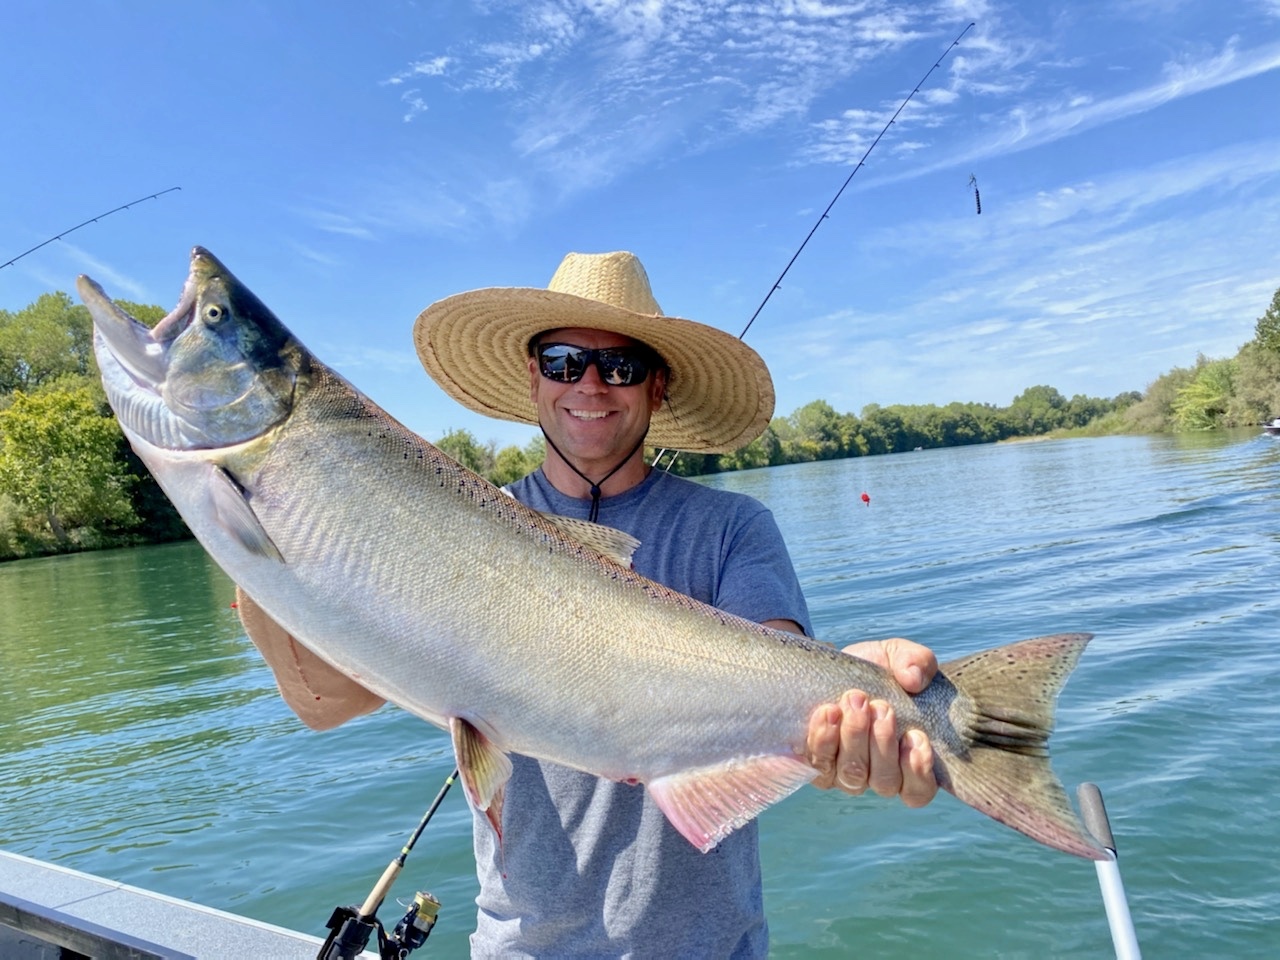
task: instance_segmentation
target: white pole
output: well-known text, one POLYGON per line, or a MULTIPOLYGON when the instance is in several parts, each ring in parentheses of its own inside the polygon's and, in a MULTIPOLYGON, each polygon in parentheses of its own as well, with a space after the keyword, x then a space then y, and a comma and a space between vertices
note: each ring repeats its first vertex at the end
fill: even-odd
POLYGON ((1089 830, 1110 855, 1107 860, 1094 861, 1097 873, 1117 960, 1140 960, 1141 956, 1118 866, 1116 848, 1099 788, 1094 783, 1084 783, 1079 787, 1078 796, 1084 821, 1089 830))

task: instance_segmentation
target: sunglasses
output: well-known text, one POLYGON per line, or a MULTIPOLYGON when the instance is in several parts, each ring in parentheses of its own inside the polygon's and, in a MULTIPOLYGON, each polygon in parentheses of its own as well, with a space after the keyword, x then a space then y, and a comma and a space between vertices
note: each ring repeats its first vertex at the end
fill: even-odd
POLYGON ((544 378, 557 382, 576 383, 583 377, 589 365, 594 364, 603 383, 610 386, 629 386, 643 383, 651 370, 657 365, 656 358, 651 349, 641 346, 625 346, 595 349, 588 349, 565 343, 538 344, 535 350, 539 371, 544 378))

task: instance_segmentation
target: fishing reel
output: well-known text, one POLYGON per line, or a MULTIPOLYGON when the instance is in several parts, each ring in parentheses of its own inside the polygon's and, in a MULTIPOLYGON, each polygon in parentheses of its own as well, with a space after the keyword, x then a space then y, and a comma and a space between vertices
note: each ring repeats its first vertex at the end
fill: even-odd
POLYGON ((402 960, 425 943, 435 925, 441 904, 430 892, 418 891, 406 912, 389 935, 376 915, 363 915, 359 906, 341 906, 336 908, 326 925, 330 933, 317 956, 317 960, 356 960, 365 950, 373 933, 377 931, 378 951, 381 960, 402 960))
POLYGON ((406 955, 424 944, 436 922, 441 904, 430 892, 418 891, 406 913, 396 925, 390 938, 394 942, 400 945, 403 951, 402 956, 406 955))
POLYGON ((364 952, 375 929, 378 936, 378 950, 381 960, 402 960, 424 944, 436 922, 441 904, 430 892, 418 891, 408 909, 389 935, 376 915, 390 888, 402 870, 408 856, 459 774, 456 768, 446 780, 423 817, 398 856, 391 861, 361 906, 337 906, 325 926, 331 931, 317 956, 317 960, 355 960, 364 952))

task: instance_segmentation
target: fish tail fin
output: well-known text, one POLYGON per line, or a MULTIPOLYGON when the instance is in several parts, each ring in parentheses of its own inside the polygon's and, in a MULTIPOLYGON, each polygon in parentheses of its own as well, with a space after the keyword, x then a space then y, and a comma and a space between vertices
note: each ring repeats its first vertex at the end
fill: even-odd
POLYGON ((939 785, 973 808, 1050 847, 1088 859, 1106 859, 1106 853, 1081 822, 1049 763, 1048 740, 1053 727, 1055 700, 1092 634, 1057 634, 987 650, 942 665, 941 672, 960 694, 951 699, 949 710, 957 741, 935 743, 935 772, 939 785))

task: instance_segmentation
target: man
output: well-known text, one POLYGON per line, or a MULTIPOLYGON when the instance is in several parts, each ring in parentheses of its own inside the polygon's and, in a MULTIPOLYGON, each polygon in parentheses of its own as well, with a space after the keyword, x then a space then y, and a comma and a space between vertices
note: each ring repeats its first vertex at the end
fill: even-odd
MULTIPOLYGON (((689 451, 730 451, 761 434, 773 411, 773 388, 763 361, 744 343, 717 329, 662 315, 639 261, 632 254, 567 255, 546 290, 494 287, 446 298, 423 311, 414 328, 423 365, 447 393, 472 410, 541 427, 548 445, 541 469, 511 486, 510 493, 537 510, 593 519, 628 532, 642 542, 633 557, 636 571, 712 605, 781 629, 807 633, 808 614, 790 561, 770 513, 755 501, 653 471, 643 460, 643 443, 689 451)), ((709 854, 700 854, 669 825, 643 790, 520 757, 506 793, 502 851, 482 816, 474 833, 481 890, 473 952, 479 955, 546 955, 760 956, 766 949, 755 822, 731 835, 709 854)), ((936 791, 927 739, 915 733, 900 749, 890 708, 851 691, 840 704, 821 707, 811 717, 808 748, 822 786, 900 795, 912 806, 928 802, 936 791)), ((929 651, 903 641, 858 646, 857 653, 891 667, 907 689, 921 690, 937 668, 929 651)))
MULTIPOLYGON (((662 315, 640 262, 632 254, 567 255, 547 289, 492 288, 455 295, 426 308, 415 323, 415 341, 424 366, 446 392, 473 411, 540 426, 548 444, 543 466, 507 491, 536 510, 594 520, 625 531, 641 541, 633 557, 636 571, 706 603, 782 630, 809 633, 808 611, 773 516, 759 502, 654 471, 643 459, 644 444, 711 453, 736 449, 761 434, 773 411, 773 387, 763 360, 746 344, 715 328, 662 315)), ((763 956, 767 950, 756 824, 754 820, 702 855, 671 826, 644 790, 517 755, 503 804, 501 848, 484 814, 476 813, 474 837, 481 888, 472 951, 475 956, 763 956)), ((807 748, 819 787, 900 796, 910 806, 924 805, 936 794, 929 743, 915 730, 899 744, 890 707, 851 690, 836 704, 819 706, 810 717, 807 748)), ((342 700, 344 693, 292 697, 282 643, 253 619, 250 602, 245 625, 276 670, 285 697, 312 726, 330 726, 377 704, 342 700)), ((924 689, 937 668, 930 651, 902 639, 854 646, 850 651, 888 667, 911 693, 924 689)))

